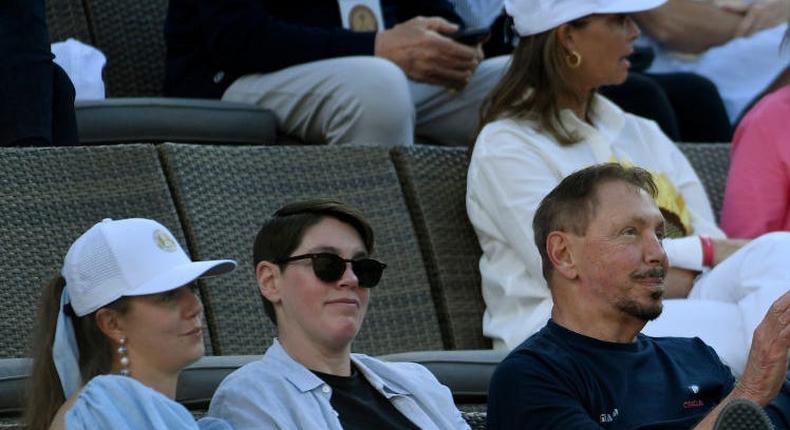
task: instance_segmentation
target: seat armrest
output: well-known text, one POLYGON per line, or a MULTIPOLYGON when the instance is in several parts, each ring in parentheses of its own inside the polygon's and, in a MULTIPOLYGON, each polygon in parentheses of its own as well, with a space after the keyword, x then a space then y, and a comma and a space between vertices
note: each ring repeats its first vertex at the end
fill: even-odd
POLYGON ((271 111, 249 104, 207 99, 192 99, 153 97, 149 98, 114 98, 76 102, 75 106, 80 140, 83 145, 140 142, 153 143, 168 142, 251 144, 274 144, 276 140, 276 119, 271 111))
POLYGON ((205 356, 182 371, 179 380, 177 389, 176 400, 192 410, 197 409, 207 409, 212 396, 224 378, 232 372, 246 364, 261 358, 261 355, 226 355, 224 356, 205 356))
POLYGON ((508 350, 452 350, 450 351, 423 351, 400 353, 385 355, 377 358, 387 361, 405 361, 418 363, 429 369, 439 381, 451 390, 456 403, 486 403, 489 382, 496 366, 508 354, 508 350))
POLYGON ((28 358, 4 358, 0 360, 0 416, 18 416, 22 414, 24 407, 24 392, 31 370, 31 365, 32 361, 28 358))

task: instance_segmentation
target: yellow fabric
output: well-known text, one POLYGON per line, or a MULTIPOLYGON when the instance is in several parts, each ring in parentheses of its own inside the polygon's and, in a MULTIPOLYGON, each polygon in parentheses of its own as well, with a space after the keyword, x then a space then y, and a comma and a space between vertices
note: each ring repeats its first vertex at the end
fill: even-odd
MULTIPOLYGON (((680 236, 684 236, 693 233, 693 228, 689 211, 681 194, 677 190, 665 174, 655 172, 645 169, 651 174, 658 190, 658 194, 655 200, 657 205, 665 215, 667 222, 678 221, 682 225, 676 226, 683 229, 680 236), (676 220, 670 219, 671 218, 676 218, 676 220)), ((625 160, 619 160, 613 156, 611 161, 618 163, 625 167, 636 167, 632 162, 625 160)), ((670 234, 669 236, 675 236, 670 234)))

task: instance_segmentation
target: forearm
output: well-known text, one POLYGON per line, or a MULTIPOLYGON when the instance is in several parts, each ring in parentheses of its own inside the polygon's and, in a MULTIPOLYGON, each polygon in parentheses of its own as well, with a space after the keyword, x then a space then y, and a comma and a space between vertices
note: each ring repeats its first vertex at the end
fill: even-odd
POLYGON ((759 406, 764 408, 767 404, 767 402, 763 396, 751 392, 738 385, 736 385, 732 392, 727 396, 710 412, 705 416, 703 420, 694 427, 693 430, 706 430, 713 429, 716 421, 723 409, 725 407, 731 402, 738 399, 747 400, 755 403, 759 406))
POLYGON ((742 19, 741 15, 727 11, 709 3, 692 0, 669 0, 664 6, 645 12, 634 14, 637 22, 646 34, 671 50, 689 53, 700 53, 712 47, 724 44, 732 40, 742 19))
POLYGON ((694 281, 699 274, 699 272, 680 268, 669 268, 666 273, 665 282, 665 292, 664 297, 668 299, 679 298, 686 298, 694 284, 694 281))
POLYGON ((692 430, 710 430, 714 428, 714 425, 724 406, 731 400, 728 396, 715 408, 704 417, 692 430))

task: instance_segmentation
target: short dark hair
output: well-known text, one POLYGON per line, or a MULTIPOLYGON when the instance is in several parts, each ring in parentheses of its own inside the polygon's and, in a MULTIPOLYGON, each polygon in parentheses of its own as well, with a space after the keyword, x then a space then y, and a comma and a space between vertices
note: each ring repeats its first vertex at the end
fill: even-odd
POLYGON ((546 243, 548 235, 554 231, 569 231, 577 235, 584 235, 589 225, 590 220, 594 217, 598 204, 596 197, 597 188, 603 183, 615 181, 622 181, 647 192, 651 197, 655 198, 659 192, 650 172, 638 167, 625 167, 616 163, 605 163, 588 167, 573 173, 562 180, 541 202, 533 220, 534 241, 541 255, 543 276, 550 285, 550 278, 554 268, 552 263, 547 254, 546 243))
MULTIPOLYGON (((374 245, 374 236, 372 228, 362 213, 356 209, 336 200, 322 198, 306 200, 289 203, 277 210, 261 227, 256 237, 253 247, 253 269, 262 261, 276 262, 286 258, 301 244, 305 231, 326 218, 334 218, 351 226, 358 232, 368 253, 372 253, 374 245)), ((277 325, 273 304, 264 297, 264 308, 266 315, 277 325)), ((284 270, 286 265, 281 264, 279 269, 284 270)))

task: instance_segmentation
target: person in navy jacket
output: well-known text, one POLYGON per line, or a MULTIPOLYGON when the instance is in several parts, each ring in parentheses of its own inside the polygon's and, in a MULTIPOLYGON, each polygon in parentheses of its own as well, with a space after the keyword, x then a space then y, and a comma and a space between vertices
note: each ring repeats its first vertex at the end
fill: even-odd
POLYGON ((212 98, 253 103, 273 111, 283 132, 310 143, 405 145, 413 143, 415 132, 436 144, 467 144, 476 127, 480 103, 497 81, 507 62, 506 57, 484 60, 479 43, 467 45, 451 38, 464 25, 447 0, 378 1, 313 0, 171 0, 165 25, 167 49, 166 96, 212 98), (346 20, 340 12, 351 8, 346 20))

